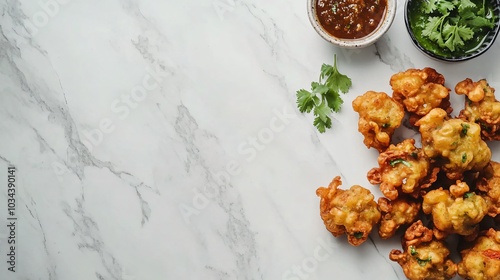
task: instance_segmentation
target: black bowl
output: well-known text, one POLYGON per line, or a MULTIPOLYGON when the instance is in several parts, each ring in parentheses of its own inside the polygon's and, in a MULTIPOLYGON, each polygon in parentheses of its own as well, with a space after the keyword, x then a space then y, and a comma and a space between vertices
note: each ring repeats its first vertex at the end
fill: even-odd
POLYGON ((406 0, 404 17, 406 28, 414 45, 422 52, 430 57, 441 61, 454 62, 465 61, 479 56, 487 51, 492 46, 495 41, 500 29, 500 0, 487 0, 491 6, 496 19, 494 27, 487 33, 477 45, 469 49, 458 52, 451 52, 439 47, 438 45, 433 43, 429 40, 423 39, 422 43, 418 40, 416 32, 420 32, 415 19, 411 20, 415 15, 413 14, 418 7, 422 2, 428 0, 406 0), (434 51, 430 48, 433 47, 437 51, 434 51))

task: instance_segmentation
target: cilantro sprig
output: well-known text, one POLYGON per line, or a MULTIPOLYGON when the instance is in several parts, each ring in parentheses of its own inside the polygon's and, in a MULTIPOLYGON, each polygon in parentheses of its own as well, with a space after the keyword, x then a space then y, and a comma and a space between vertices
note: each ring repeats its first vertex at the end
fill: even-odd
POLYGON ((315 117, 313 123, 321 134, 323 133, 332 126, 332 121, 329 114, 339 112, 343 103, 340 92, 346 94, 352 85, 351 79, 338 71, 336 54, 334 56, 334 62, 333 66, 328 64, 322 64, 319 82, 312 82, 310 91, 303 89, 298 90, 296 94, 298 110, 302 113, 309 113, 312 111, 315 117))
POLYGON ((441 48, 446 48, 452 52, 460 49, 465 46, 465 42, 471 40, 476 32, 480 32, 484 28, 490 29, 494 27, 495 21, 495 17, 491 9, 486 6, 485 0, 483 0, 482 5, 478 6, 470 0, 424 0, 422 8, 424 13, 429 16, 422 32, 422 36, 427 37, 432 41, 436 42, 441 48))

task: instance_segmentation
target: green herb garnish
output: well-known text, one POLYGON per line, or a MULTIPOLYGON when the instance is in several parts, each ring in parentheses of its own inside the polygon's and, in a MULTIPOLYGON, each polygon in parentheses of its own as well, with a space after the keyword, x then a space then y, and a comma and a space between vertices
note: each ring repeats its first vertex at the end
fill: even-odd
POLYGON ((467 134, 468 130, 470 127, 470 125, 466 123, 463 123, 461 124, 462 128, 460 135, 461 137, 465 137, 467 134))
POLYGON ((413 256, 419 255, 418 254, 414 246, 410 246, 409 248, 410 250, 410 254, 413 256))
POLYGON ((391 167, 393 167, 397 164, 401 163, 408 167, 411 167, 411 164, 407 161, 403 159, 394 159, 396 160, 391 160, 390 163, 391 167))
POLYGON ((491 9, 486 7, 484 0, 481 6, 477 5, 470 0, 428 0, 422 2, 423 8, 423 12, 429 16, 422 31, 422 36, 426 37, 438 44, 442 48, 446 48, 453 52, 464 47, 466 41, 471 40, 476 32, 481 32, 485 28, 490 29, 494 27, 495 23, 495 17, 491 9))
POLYGON ((418 252, 416 250, 414 246, 410 246, 409 248, 410 250, 410 254, 415 258, 417 262, 420 266, 424 266, 429 262, 430 262, 432 258, 430 255, 429 257, 425 259, 420 259, 422 258, 416 257, 418 256, 418 252))
POLYGON ((352 235, 356 238, 359 239, 363 237, 363 233, 361 232, 356 232, 352 235))
POLYGON ((463 153, 461 161, 463 162, 461 163, 465 163, 467 160, 467 153, 463 153))
POLYGON ((335 3, 332 8, 332 11, 335 15, 337 12, 337 4, 335 3))
POLYGON ((298 90, 296 94, 298 110, 302 113, 310 113, 312 110, 315 118, 313 123, 317 128, 320 133, 324 133, 327 128, 331 128, 332 124, 331 118, 328 116, 333 112, 339 112, 343 101, 339 93, 347 93, 352 85, 351 79, 338 71, 336 55, 334 55, 334 65, 323 64, 321 68, 321 73, 319 78, 319 82, 311 82, 311 92, 304 89, 298 90))
POLYGON ((416 258, 417 261, 419 265, 423 267, 424 266, 433 259, 432 258, 430 255, 429 257, 425 259, 421 259, 417 257, 416 258))
POLYGON ((464 194, 463 197, 465 199, 469 198, 475 195, 475 193, 473 192, 468 192, 464 194))

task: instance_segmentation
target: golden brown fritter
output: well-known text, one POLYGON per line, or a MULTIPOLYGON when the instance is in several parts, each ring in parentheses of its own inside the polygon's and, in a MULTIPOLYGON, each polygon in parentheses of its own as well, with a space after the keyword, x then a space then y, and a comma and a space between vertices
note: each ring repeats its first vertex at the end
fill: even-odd
POLYGON ((448 191, 441 188, 428 192, 423 198, 422 208, 424 213, 432 215, 432 220, 435 228, 434 235, 439 239, 445 238, 448 235, 454 233, 464 236, 469 240, 473 239, 477 235, 479 228, 479 224, 487 213, 488 207, 485 200, 480 196, 470 191, 469 187, 465 182, 457 181, 455 185, 450 186, 448 191))
POLYGON ((484 170, 481 177, 478 181, 476 185, 477 189, 482 192, 479 194, 484 198, 489 206, 488 215, 494 217, 500 214, 500 163, 493 161, 492 160, 484 170))
POLYGON ((488 164, 491 158, 491 152, 488 146, 480 137, 481 130, 479 124, 458 119, 448 119, 447 113, 439 107, 432 110, 425 116, 416 123, 421 134, 422 148, 426 156, 430 158, 443 160, 442 170, 446 172, 447 177, 453 180, 462 179, 464 171, 480 171, 488 164))
POLYGON ((371 169, 366 176, 371 184, 380 184, 380 189, 384 196, 394 201, 400 193, 405 193, 417 197, 421 188, 427 188, 436 180, 439 169, 432 168, 429 160, 424 154, 421 149, 415 147, 415 139, 407 139, 396 145, 391 144, 385 152, 380 153, 378 160, 379 167, 371 169))
POLYGON ((458 265, 458 274, 465 279, 478 280, 500 280, 500 232, 491 228, 476 239, 472 248, 461 251, 462 260, 458 265))
POLYGON ((398 199, 392 201, 384 197, 380 197, 378 200, 378 205, 379 209, 382 214, 379 227, 379 236, 384 239, 387 239, 393 236, 397 230, 399 228, 403 225, 411 224, 417 219, 419 212, 421 208, 421 203, 416 200, 409 197, 403 197, 399 196, 398 199))
POLYGON ((456 84, 455 91, 459 94, 467 95, 465 102, 465 108, 460 113, 460 118, 472 122, 480 123, 481 129, 481 135, 484 140, 500 140, 500 102, 496 100, 494 93, 495 89, 489 86, 486 80, 483 79, 475 82, 468 78, 456 84))
POLYGON ((429 83, 434 83, 444 85, 445 79, 443 75, 439 73, 434 69, 429 67, 422 69, 413 69, 415 68, 407 69, 406 71, 397 73, 391 76, 390 82, 391 86, 395 92, 404 96, 410 96, 418 91, 422 85, 429 83))
POLYGON ((376 149, 380 152, 385 150, 389 145, 393 134, 396 128, 400 126, 404 116, 404 111, 403 107, 384 92, 379 92, 369 91, 364 94, 356 98, 352 103, 354 111, 359 112, 358 131, 362 133, 364 137, 364 143, 368 148, 372 147, 376 149))
POLYGON ((406 231, 402 243, 403 251, 393 249, 390 253, 390 259, 399 263, 408 279, 413 280, 422 280, 426 279, 441 280, 445 280, 450 279, 455 276, 457 268, 455 263, 449 258, 450 252, 445 243, 441 241, 433 239, 433 235, 431 230, 424 226, 421 219, 411 225, 406 231))
POLYGON ((445 81, 444 76, 437 72, 435 69, 427 67, 421 70, 419 69, 409 69, 403 72, 396 73, 391 77, 390 82, 393 92, 393 97, 397 102, 401 103, 410 114, 410 122, 412 125, 420 118, 428 113, 434 108, 442 108, 449 114, 452 110, 449 100, 449 95, 450 89, 444 86, 445 81))
POLYGON ((349 243, 355 246, 362 244, 368 237, 374 226, 379 222, 381 215, 374 200, 374 196, 369 190, 357 185, 352 186, 349 190, 337 189, 341 184, 341 180, 338 175, 332 181, 327 188, 321 187, 317 189, 316 194, 321 198, 320 203, 320 213, 326 227, 333 235, 337 237, 345 233, 347 234, 349 243))

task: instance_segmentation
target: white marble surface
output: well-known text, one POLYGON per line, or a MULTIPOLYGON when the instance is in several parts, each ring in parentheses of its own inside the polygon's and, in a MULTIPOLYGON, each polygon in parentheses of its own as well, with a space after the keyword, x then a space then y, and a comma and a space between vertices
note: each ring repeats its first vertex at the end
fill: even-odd
POLYGON ((377 151, 365 149, 356 127, 357 117, 349 103, 367 90, 390 91, 389 78, 393 73, 412 67, 433 67, 446 76, 450 88, 464 78, 487 78, 492 86, 500 89, 500 46, 498 42, 482 57, 465 63, 447 64, 428 59, 413 47, 405 30, 401 0, 393 27, 377 44, 362 50, 342 50, 331 46, 317 35, 308 22, 305 1, 265 0, 105 0, 46 0, 34 1, 0 0, 0 264, 0 279, 120 279, 127 280, 172 279, 405 279, 400 267, 388 259, 389 250, 399 247, 399 240, 383 241, 375 235, 359 248, 350 247, 344 238, 335 239, 325 229, 319 215, 315 189, 341 174, 345 187, 359 183, 380 196, 378 189, 367 182, 366 172, 376 164, 377 151), (295 91, 317 79, 321 63, 332 63, 334 53, 338 56, 340 70, 352 78, 353 84, 340 114, 334 116, 333 129, 320 135, 313 126, 311 116, 301 114, 296 110, 295 91), (16 166, 16 273, 8 271, 7 166, 16 166))

